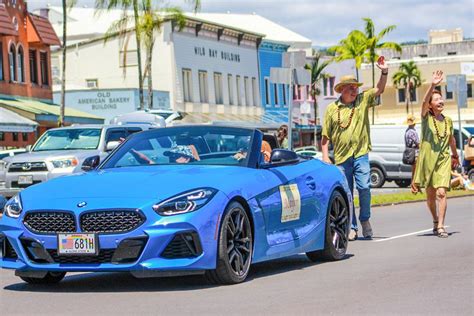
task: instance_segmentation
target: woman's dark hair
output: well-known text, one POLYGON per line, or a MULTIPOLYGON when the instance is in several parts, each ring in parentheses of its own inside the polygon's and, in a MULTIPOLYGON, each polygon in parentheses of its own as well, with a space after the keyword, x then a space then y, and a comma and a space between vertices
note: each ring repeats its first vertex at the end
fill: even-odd
POLYGON ((432 101, 433 95, 437 94, 441 96, 442 98, 442 95, 441 91, 440 91, 436 89, 434 89, 430 97, 429 101, 430 105, 432 101))

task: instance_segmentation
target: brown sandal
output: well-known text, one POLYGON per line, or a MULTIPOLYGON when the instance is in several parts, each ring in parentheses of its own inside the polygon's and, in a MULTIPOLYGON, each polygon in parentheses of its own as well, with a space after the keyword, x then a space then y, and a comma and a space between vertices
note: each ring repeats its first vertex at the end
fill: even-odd
POLYGON ((447 232, 444 227, 441 227, 437 228, 437 234, 438 232, 437 236, 441 238, 447 238, 449 236, 447 232))

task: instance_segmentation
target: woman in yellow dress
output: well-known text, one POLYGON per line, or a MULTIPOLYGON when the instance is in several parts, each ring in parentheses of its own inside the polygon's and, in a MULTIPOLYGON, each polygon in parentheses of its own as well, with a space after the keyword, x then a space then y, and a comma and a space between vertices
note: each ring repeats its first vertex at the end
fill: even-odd
POLYGON ((414 193, 419 192, 421 187, 426 188, 427 198, 427 204, 433 219, 433 233, 442 238, 448 237, 448 234, 444 226, 447 206, 447 201, 446 192, 450 188, 451 170, 459 165, 459 160, 456 149, 456 143, 453 134, 453 124, 451 118, 443 115, 444 105, 444 101, 440 92, 434 88, 443 81, 443 72, 439 70, 434 72, 432 82, 430 87, 424 96, 421 115, 422 119, 422 141, 421 145, 413 182, 412 189, 414 193))

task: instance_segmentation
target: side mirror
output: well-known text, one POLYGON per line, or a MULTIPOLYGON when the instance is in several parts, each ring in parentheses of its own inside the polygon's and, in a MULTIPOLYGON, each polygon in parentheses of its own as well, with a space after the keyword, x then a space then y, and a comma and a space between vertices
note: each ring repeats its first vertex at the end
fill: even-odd
POLYGON ((30 152, 32 148, 32 145, 27 145, 26 148, 27 151, 30 152))
POLYGON ((110 141, 108 142, 107 142, 106 146, 106 150, 107 152, 110 151, 114 150, 121 142, 119 141, 110 141))
POLYGON ((86 158, 83 163, 81 169, 85 171, 89 171, 93 170, 99 165, 100 161, 100 157, 97 155, 98 156, 94 156, 86 158))

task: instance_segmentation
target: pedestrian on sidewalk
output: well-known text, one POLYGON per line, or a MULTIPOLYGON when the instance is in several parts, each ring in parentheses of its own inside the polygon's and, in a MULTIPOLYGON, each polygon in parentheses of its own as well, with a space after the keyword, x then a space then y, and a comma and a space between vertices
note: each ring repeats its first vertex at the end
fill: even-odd
POLYGON ((439 237, 444 238, 449 236, 444 226, 447 207, 447 199, 446 195, 447 191, 450 187, 451 175, 451 171, 459 166, 459 159, 456 148, 456 143, 453 133, 453 124, 451 118, 442 114, 444 107, 444 101, 442 97, 441 92, 434 89, 443 81, 443 72, 439 70, 433 73, 432 83, 424 96, 421 115, 422 119, 422 141, 414 179, 412 186, 412 192, 417 193, 422 187, 426 188, 427 198, 427 204, 432 216, 433 222, 433 233, 439 237))
MULTIPOLYGON (((359 194, 360 204, 360 213, 359 218, 362 228, 362 235, 366 238, 370 238, 374 235, 369 221, 370 215, 371 194, 370 189, 370 167, 368 154, 371 149, 369 113, 369 109, 377 104, 377 97, 383 93, 387 81, 388 67, 382 55, 375 64, 381 71, 381 76, 375 88, 359 93, 359 87, 363 85, 352 75, 342 77, 339 83, 333 89, 340 94, 340 98, 328 106, 325 114, 322 132, 322 143, 323 161, 331 163, 328 152, 329 142, 333 144, 335 164, 341 167, 345 174, 351 191, 353 194, 354 177, 359 194)), ((358 236, 357 216, 354 212, 351 222, 351 229, 349 235, 349 240, 356 240, 358 236)))
POLYGON ((408 115, 406 123, 407 123, 408 127, 405 133, 405 149, 403 155, 403 163, 412 166, 412 174, 411 179, 413 179, 415 170, 416 162, 419 152, 419 146, 420 142, 419 139, 418 134, 415 128, 416 122, 416 118, 412 115, 408 115))

